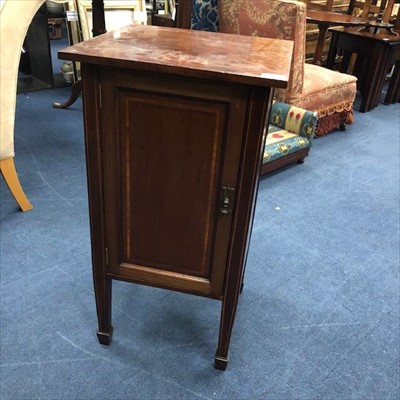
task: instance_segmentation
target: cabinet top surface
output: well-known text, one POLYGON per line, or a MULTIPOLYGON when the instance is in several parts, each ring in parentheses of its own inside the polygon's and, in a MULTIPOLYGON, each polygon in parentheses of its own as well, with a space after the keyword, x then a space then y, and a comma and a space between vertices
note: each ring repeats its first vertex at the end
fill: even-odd
POLYGON ((85 63, 174 74, 193 77, 219 80, 260 86, 279 87, 286 87, 289 79, 293 45, 291 41, 219 33, 152 26, 132 25, 104 34, 59 51, 59 58, 85 63))

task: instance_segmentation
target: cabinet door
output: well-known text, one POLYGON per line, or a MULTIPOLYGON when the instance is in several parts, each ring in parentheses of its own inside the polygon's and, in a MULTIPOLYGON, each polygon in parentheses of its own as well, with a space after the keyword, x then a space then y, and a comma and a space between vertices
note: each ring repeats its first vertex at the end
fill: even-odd
POLYGON ((248 87, 215 83, 142 72, 117 72, 104 69, 100 75, 102 97, 101 138, 104 183, 105 236, 104 240, 108 257, 107 271, 109 276, 146 284, 220 298, 223 288, 234 208, 236 183, 238 178, 248 93, 248 87))

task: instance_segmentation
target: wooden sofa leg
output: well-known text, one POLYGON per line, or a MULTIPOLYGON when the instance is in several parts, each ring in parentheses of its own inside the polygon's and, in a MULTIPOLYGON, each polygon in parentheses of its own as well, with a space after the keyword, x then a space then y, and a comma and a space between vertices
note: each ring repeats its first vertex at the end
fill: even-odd
POLYGON ((20 184, 15 167, 14 158, 9 158, 0 160, 0 171, 4 178, 6 183, 15 199, 22 211, 28 211, 33 208, 31 204, 27 198, 20 184))

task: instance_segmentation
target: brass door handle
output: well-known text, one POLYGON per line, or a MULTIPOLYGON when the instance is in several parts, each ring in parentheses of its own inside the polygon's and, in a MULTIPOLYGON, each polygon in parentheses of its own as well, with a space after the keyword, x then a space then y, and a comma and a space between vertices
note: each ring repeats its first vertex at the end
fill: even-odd
POLYGON ((223 186, 221 192, 221 199, 220 212, 223 214, 228 214, 232 212, 234 199, 235 189, 231 187, 227 186, 223 186))

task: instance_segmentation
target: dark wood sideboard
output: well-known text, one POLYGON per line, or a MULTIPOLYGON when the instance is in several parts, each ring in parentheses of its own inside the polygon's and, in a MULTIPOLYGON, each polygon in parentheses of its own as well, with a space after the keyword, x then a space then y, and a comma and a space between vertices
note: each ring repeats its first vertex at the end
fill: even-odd
POLYGON ((339 29, 331 28, 332 37, 326 65, 329 68, 334 69, 335 59, 338 52, 340 49, 344 55, 340 66, 340 72, 348 73, 350 63, 352 55, 356 53, 357 57, 352 74, 358 77, 357 85, 357 89, 361 92, 362 96, 359 109, 362 112, 367 112, 378 106, 388 72, 392 66, 395 66, 384 101, 385 104, 400 102, 400 30, 394 30, 391 32, 381 28, 379 33, 370 32, 369 30, 352 28, 339 29))
POLYGON ((116 279, 199 295, 222 301, 219 341, 215 361, 215 368, 225 369, 228 361, 228 350, 244 269, 251 228, 265 135, 264 127, 269 111, 274 87, 286 87, 289 77, 293 42, 152 26, 131 26, 117 31, 107 33, 59 52, 59 58, 82 62, 83 97, 94 283, 99 327, 98 337, 101 344, 110 344, 112 334, 111 313, 111 280, 116 279))

